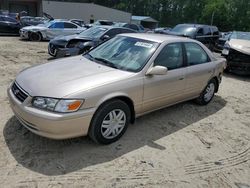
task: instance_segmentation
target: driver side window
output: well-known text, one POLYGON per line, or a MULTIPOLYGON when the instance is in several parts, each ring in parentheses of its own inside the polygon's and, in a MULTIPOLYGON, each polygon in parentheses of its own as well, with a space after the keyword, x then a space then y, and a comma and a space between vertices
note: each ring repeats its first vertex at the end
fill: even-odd
POLYGON ((181 43, 173 43, 165 46, 161 51, 157 57, 154 62, 154 66, 163 66, 168 68, 168 70, 171 70, 179 68, 183 66, 183 56, 182 47, 181 43))

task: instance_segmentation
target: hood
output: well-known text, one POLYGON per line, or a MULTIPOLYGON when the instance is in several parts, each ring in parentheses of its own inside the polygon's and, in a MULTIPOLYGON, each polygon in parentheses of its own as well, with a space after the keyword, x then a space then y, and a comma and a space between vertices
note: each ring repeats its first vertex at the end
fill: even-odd
POLYGON ((44 30, 48 29, 48 28, 42 25, 39 25, 35 26, 27 26, 22 28, 22 30, 44 30))
POLYGON ((123 71, 102 65, 91 61, 80 55, 75 57, 65 58, 51 62, 29 68, 19 73, 15 81, 28 93, 32 96, 44 96, 58 98, 62 98, 68 95, 72 95, 74 93, 82 91, 86 91, 118 80, 125 79, 133 75, 134 73, 123 71))
POLYGON ((250 55, 250 41, 248 40, 235 39, 231 39, 228 43, 230 46, 230 48, 234 49, 248 55, 250 55))
POLYGON ((58 41, 56 40, 65 41, 69 41, 73 39, 82 39, 87 41, 88 39, 88 41, 93 40, 92 38, 88 37, 84 37, 77 34, 73 34, 75 35, 60 36, 56 37, 51 41, 58 41))

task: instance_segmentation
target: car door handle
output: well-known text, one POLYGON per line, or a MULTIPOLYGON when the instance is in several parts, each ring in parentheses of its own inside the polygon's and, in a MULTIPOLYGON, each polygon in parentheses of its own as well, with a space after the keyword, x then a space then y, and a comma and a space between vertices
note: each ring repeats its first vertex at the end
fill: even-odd
POLYGON ((184 77, 180 77, 182 78, 179 78, 179 80, 184 80, 184 77))

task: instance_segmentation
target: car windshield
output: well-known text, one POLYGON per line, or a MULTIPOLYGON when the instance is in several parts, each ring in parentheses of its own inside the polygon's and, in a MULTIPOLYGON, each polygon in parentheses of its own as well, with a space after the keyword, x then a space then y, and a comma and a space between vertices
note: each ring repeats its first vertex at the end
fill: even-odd
POLYGON ((194 34, 196 30, 196 28, 191 26, 185 25, 178 25, 174 27, 171 31, 171 32, 175 32, 180 34, 190 36, 194 34))
POLYGON ((91 28, 86 30, 80 33, 79 35, 84 37, 97 38, 101 37, 104 33, 104 32, 108 30, 107 28, 97 27, 93 27, 91 28))
POLYGON ((98 63, 101 63, 108 66, 119 69, 128 71, 137 72, 141 70, 155 51, 159 44, 155 42, 129 37, 121 36, 117 36, 104 43, 91 51, 87 54, 84 56, 98 63))
POLYGON ((233 32, 233 33, 230 38, 231 39, 237 39, 246 40, 250 40, 250 32, 233 32))

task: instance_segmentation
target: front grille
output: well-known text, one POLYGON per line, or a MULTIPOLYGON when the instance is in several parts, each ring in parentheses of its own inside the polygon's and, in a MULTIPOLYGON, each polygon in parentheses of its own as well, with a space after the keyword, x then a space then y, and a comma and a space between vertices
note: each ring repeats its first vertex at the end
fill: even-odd
POLYGON ((229 61, 238 62, 246 63, 250 63, 250 55, 248 55, 233 49, 230 49, 230 51, 228 59, 229 61))
POLYGON ((11 89, 16 98, 21 102, 25 102, 23 101, 29 96, 25 93, 24 92, 16 83, 16 81, 12 86, 12 88, 11 89))

